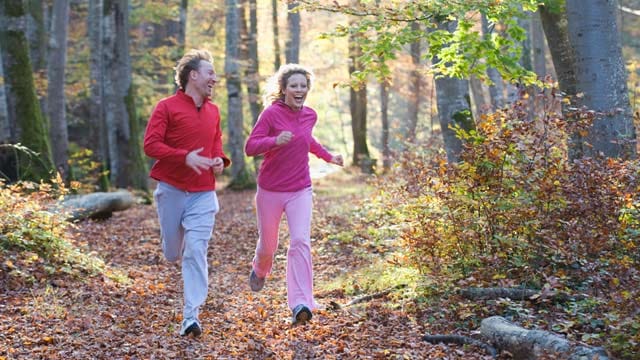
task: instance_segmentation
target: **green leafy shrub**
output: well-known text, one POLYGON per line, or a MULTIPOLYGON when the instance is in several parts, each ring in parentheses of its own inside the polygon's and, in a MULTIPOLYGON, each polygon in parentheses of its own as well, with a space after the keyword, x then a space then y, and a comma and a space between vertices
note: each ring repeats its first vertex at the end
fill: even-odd
POLYGON ((439 288, 448 289, 451 285, 472 283, 476 286, 524 286, 554 292, 583 293, 597 299, 594 313, 602 315, 597 321, 607 324, 602 327, 582 326, 590 331, 583 336, 589 341, 610 341, 608 347, 625 359, 640 351, 637 310, 640 306, 640 256, 638 250, 640 236, 640 164, 635 160, 595 158, 569 159, 568 141, 575 134, 584 135, 597 113, 578 109, 559 116, 563 101, 551 91, 541 111, 531 116, 528 101, 523 100, 510 107, 482 117, 474 131, 456 130, 464 145, 460 163, 448 164, 444 153, 418 148, 403 153, 391 179, 382 185, 386 190, 382 202, 398 210, 387 221, 403 224, 399 237, 405 248, 406 259, 431 278, 438 279, 439 288))
POLYGON ((68 240, 71 235, 69 230, 73 225, 65 220, 65 214, 55 209, 55 202, 68 191, 59 177, 51 183, 37 183, 25 182, 9 185, 0 180, 0 213, 4 214, 0 218, 0 270, 0 276, 10 285, 20 286, 33 281, 53 279, 57 276, 68 275, 77 277, 101 273, 106 270, 103 260, 84 253, 68 240))

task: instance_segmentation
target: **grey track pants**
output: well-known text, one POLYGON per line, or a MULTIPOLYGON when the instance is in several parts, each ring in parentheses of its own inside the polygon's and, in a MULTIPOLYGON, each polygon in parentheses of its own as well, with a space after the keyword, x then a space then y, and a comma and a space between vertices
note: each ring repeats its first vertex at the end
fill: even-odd
POLYGON ((208 244, 212 234, 215 223, 215 216, 219 209, 219 204, 215 191, 195 192, 184 191, 163 182, 159 182, 154 193, 154 198, 160 223, 163 254, 168 261, 182 261, 182 274, 184 285, 184 301, 183 318, 197 318, 200 306, 205 302, 208 290, 208 271, 207 254, 208 244))

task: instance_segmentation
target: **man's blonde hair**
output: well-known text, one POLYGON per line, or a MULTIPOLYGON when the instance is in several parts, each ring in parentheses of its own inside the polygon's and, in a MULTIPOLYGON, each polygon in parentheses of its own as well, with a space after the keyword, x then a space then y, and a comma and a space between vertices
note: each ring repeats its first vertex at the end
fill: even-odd
POLYGON ((174 69, 175 69, 175 81, 178 86, 183 90, 185 90, 189 79, 189 75, 192 70, 199 71, 200 61, 204 60, 213 64, 213 58, 211 54, 206 50, 196 49, 192 49, 187 52, 178 62, 174 69))

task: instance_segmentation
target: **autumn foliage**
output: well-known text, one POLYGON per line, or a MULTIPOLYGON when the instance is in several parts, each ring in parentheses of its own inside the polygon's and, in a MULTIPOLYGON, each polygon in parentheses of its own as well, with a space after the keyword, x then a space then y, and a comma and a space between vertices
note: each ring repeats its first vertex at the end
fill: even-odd
POLYGON ((537 96, 535 100, 541 110, 533 115, 528 111, 529 99, 523 98, 513 106, 482 116, 475 131, 457 130, 465 145, 459 164, 447 164, 444 154, 418 149, 405 153, 392 181, 385 184, 387 201, 401 208, 392 221, 406 224, 401 235, 409 260, 424 273, 442 280, 440 290, 465 285, 533 288, 542 290, 542 302, 559 292, 586 294, 590 300, 572 304, 579 311, 595 311, 593 318, 574 322, 571 330, 586 333, 582 340, 602 339, 623 358, 632 358, 640 349, 639 282, 640 246, 639 189, 639 162, 630 160, 595 158, 569 159, 567 145, 571 135, 583 133, 597 114, 591 111, 571 108, 565 121, 557 114, 564 102, 552 90, 537 96))

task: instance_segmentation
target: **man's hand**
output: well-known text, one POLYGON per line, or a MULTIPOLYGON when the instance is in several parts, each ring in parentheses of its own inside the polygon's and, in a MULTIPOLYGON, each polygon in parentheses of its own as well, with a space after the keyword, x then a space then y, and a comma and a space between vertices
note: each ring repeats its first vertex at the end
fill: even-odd
POLYGON ((214 166, 214 159, 213 159, 198 155, 204 149, 202 147, 198 149, 191 152, 187 154, 185 161, 186 165, 191 168, 199 175, 203 172, 214 166))
POLYGON ((293 134, 289 131, 283 131, 277 136, 276 141, 276 145, 282 145, 287 143, 290 142, 293 137, 293 134))
POLYGON ((343 166, 344 163, 342 155, 339 154, 339 155, 332 156, 332 158, 330 161, 330 163, 337 164, 335 165, 343 166))
POLYGON ((213 159, 213 164, 212 166, 214 175, 218 175, 222 173, 224 169, 224 162, 222 158, 218 157, 214 158, 213 159))

